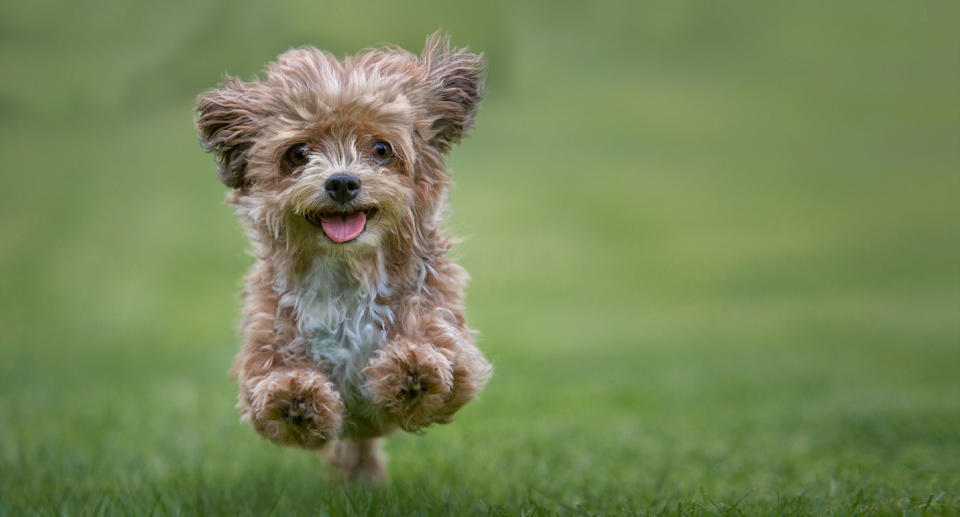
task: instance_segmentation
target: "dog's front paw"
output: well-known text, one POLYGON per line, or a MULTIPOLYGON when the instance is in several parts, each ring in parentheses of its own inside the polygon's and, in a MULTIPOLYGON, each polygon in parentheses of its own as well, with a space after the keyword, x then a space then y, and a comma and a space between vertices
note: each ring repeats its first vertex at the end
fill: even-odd
POLYGON ((334 385, 326 380, 319 372, 304 369, 271 372, 256 384, 251 394, 251 416, 256 430, 268 438, 280 443, 309 448, 320 448, 329 440, 338 436, 342 420, 343 403, 334 385))
POLYGON ((375 403, 382 404, 404 430, 415 431, 437 421, 439 412, 444 406, 451 393, 453 385, 453 370, 451 362, 432 345, 398 342, 387 346, 371 359, 364 371, 368 379, 366 385, 375 403))

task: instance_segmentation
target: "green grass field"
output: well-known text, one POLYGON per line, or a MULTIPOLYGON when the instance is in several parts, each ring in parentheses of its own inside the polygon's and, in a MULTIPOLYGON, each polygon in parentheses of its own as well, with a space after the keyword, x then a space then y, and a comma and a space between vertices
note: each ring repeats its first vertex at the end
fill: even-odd
POLYGON ((0 7, 0 286, 0 515, 271 515, 648 515, 653 514, 928 515, 960 513, 960 70, 957 3, 932 1, 875 3, 703 2, 540 4, 484 3, 456 9, 443 2, 238 4, 185 2, 138 4, 105 0, 88 3, 4 2, 0 7), (288 46, 311 43, 341 54, 387 41, 415 49, 439 25, 490 58, 489 92, 473 134, 449 159, 456 183, 451 228, 467 239, 458 252, 473 278, 467 312, 497 373, 485 392, 449 426, 431 428, 424 436, 397 434, 388 441, 392 482, 384 487, 344 487, 333 483, 314 455, 266 443, 239 421, 227 368, 236 349, 240 278, 251 261, 209 157, 201 152, 192 127, 191 99, 227 71, 247 78, 288 46))

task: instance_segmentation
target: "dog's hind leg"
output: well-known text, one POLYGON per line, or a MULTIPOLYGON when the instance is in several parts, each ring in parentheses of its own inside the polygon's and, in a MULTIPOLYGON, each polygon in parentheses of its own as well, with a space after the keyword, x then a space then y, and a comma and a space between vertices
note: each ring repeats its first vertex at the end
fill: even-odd
POLYGON ((387 480, 386 461, 386 455, 382 450, 382 439, 377 438, 357 439, 352 440, 344 439, 338 441, 325 451, 331 465, 337 469, 345 481, 352 482, 379 483, 387 480))

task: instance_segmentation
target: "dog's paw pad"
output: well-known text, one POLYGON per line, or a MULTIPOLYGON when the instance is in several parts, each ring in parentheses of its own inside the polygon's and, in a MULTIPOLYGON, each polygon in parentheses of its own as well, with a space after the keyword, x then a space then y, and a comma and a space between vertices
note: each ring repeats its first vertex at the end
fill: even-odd
POLYGON ((429 392, 430 384, 426 381, 421 379, 416 371, 408 371, 406 376, 403 381, 400 388, 400 395, 403 399, 412 401, 416 399, 422 394, 429 392))
POLYGON ((308 371, 272 372, 254 388, 252 404, 254 423, 259 430, 277 441, 294 443, 303 446, 314 445, 337 436, 341 424, 343 405, 333 385, 325 380, 319 373, 308 371))
POLYGON ((432 345, 419 345, 407 343, 398 343, 380 352, 364 370, 368 377, 367 387, 376 403, 382 403, 390 413, 394 414, 402 427, 409 430, 418 429, 433 422, 433 416, 448 398, 453 386, 453 371, 451 362, 432 345))
POLYGON ((305 399, 301 398, 297 398, 291 401, 290 406, 281 410, 282 417, 289 421, 291 424, 300 426, 309 422, 311 413, 307 407, 305 399))

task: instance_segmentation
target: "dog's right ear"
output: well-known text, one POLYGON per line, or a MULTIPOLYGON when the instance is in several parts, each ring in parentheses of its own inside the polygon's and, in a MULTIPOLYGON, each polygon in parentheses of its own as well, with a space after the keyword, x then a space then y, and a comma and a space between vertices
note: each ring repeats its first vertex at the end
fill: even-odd
POLYGON ((196 102, 197 119, 196 128, 204 150, 216 154, 219 166, 219 178, 227 187, 240 188, 245 185, 248 154, 259 131, 257 121, 257 93, 253 83, 245 83, 234 78, 227 77, 222 84, 222 88, 210 90, 200 95, 196 102))
POLYGON ((461 139, 473 123, 479 103, 483 95, 486 63, 483 55, 471 52, 467 49, 453 47, 449 36, 438 30, 428 38, 420 58, 421 62, 426 67, 428 80, 431 90, 430 113, 433 118, 430 128, 429 141, 444 152, 461 139))

